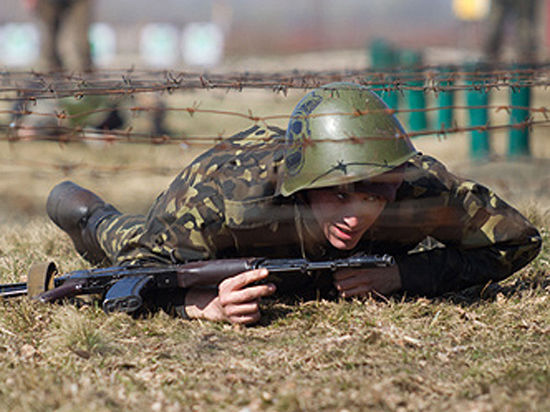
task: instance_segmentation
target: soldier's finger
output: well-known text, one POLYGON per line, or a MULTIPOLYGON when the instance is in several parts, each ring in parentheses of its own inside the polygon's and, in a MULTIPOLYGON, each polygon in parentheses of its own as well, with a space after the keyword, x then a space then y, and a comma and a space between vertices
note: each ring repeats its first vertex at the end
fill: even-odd
MULTIPOLYGON (((358 272, 358 269, 343 269, 336 271, 333 275, 333 279, 336 280, 341 280, 356 276, 357 276, 358 272)), ((366 271, 369 269, 363 269, 360 271, 366 271)))
POLYGON ((229 290, 236 290, 241 289, 250 284, 258 281, 263 279, 267 277, 268 273, 267 269, 263 268, 259 269, 256 269, 245 272, 239 274, 226 279, 220 283, 219 288, 220 290, 224 289, 229 290))
POLYGON ((246 325, 256 323, 260 320, 261 316, 260 312, 258 310, 258 312, 248 315, 239 316, 235 316, 229 317, 230 322, 236 324, 246 325))
POLYGON ((222 303, 230 304, 235 304, 253 301, 258 299, 262 297, 268 296, 274 293, 276 289, 275 285, 271 284, 267 284, 265 285, 259 285, 255 286, 247 287, 243 289, 231 291, 229 294, 222 299, 222 303))
POLYGON ((228 306, 224 308, 227 317, 242 316, 251 315, 259 311, 259 306, 258 301, 249 302, 240 304, 233 304, 228 306))
POLYGON ((360 285, 360 286, 342 291, 340 292, 341 297, 346 298, 357 297, 361 297, 366 296, 373 292, 375 290, 369 285, 360 285))
POLYGON ((342 291, 352 289, 358 287, 362 285, 366 285, 370 286, 372 282, 368 275, 363 275, 361 276, 350 277, 348 278, 334 281, 334 285, 336 286, 337 290, 342 291))

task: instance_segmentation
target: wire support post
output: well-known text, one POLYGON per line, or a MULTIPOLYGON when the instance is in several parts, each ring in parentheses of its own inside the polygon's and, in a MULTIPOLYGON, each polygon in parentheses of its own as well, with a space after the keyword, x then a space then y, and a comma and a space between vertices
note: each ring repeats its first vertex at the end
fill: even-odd
POLYGON ((371 42, 368 49, 372 69, 377 73, 373 73, 373 89, 390 109, 398 109, 399 97, 394 83, 396 78, 395 71, 399 61, 399 51, 393 47, 390 43, 383 39, 377 38, 371 42))
POLYGON ((401 64, 413 73, 409 80, 408 78, 405 84, 409 86, 405 93, 406 100, 410 109, 408 122, 410 131, 419 131, 427 129, 426 102, 426 98, 424 88, 425 81, 422 66, 422 62, 423 58, 420 52, 413 50, 406 50, 401 53, 401 64))
POLYGON ((529 76, 521 75, 518 73, 531 73, 528 65, 522 64, 518 64, 516 73, 512 78, 512 84, 510 88, 510 103, 511 107, 510 114, 510 125, 507 156, 513 158, 526 157, 530 156, 530 129, 528 125, 530 117, 531 91, 529 84, 529 76))
POLYGON ((455 78, 456 68, 449 66, 440 66, 438 73, 437 85, 439 90, 437 96, 437 104, 439 108, 438 112, 437 125, 438 129, 444 131, 452 127, 454 118, 454 112, 453 108, 455 100, 455 93, 450 87, 455 84, 455 78))
POLYGON ((490 80, 490 73, 485 65, 476 64, 467 64, 464 71, 466 72, 465 81, 470 86, 466 91, 466 102, 468 109, 470 127, 472 128, 471 132, 470 155, 474 160, 480 160, 489 157, 491 149, 490 144, 489 127, 489 115, 488 106, 490 94, 484 83, 490 80))

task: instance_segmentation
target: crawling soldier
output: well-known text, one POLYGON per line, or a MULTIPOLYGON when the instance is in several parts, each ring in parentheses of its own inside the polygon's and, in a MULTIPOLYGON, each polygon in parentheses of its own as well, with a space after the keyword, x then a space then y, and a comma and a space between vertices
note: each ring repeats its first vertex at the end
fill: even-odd
MULTIPOLYGON (((311 91, 296 106, 286 131, 276 128, 255 126, 221 143, 199 156, 176 177, 167 190, 160 194, 146 216, 123 214, 91 192, 71 182, 60 183, 49 193, 47 211, 51 219, 70 236, 78 252, 93 264, 173 264, 192 260, 250 256, 306 258, 312 260, 339 258, 359 253, 394 255, 397 265, 385 268, 343 270, 335 273, 329 285, 314 277, 296 277, 295 283, 278 289, 277 293, 298 295, 306 298, 340 296, 345 298, 369 295, 373 292, 386 295, 401 291, 411 295, 432 296, 506 278, 532 260, 541 248, 541 236, 521 214, 481 184, 454 176, 437 160, 417 152, 398 121, 377 96, 366 88, 352 83, 333 83, 311 91)), ((177 295, 177 310, 182 316, 245 324, 260 320, 259 299, 277 292, 274 284, 257 284, 268 275, 264 268, 239 274, 223 281, 218 288, 190 288, 177 295)))

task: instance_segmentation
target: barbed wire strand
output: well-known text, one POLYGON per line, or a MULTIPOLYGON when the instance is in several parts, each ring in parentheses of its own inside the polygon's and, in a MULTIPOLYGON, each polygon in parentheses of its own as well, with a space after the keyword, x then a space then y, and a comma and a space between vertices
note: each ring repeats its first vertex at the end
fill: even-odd
POLYGON ((157 92, 164 93, 172 93, 179 90, 200 89, 220 89, 241 91, 246 88, 266 89, 286 94, 290 89, 301 89, 305 90, 318 87, 324 84, 339 81, 349 81, 372 87, 374 91, 389 92, 420 91, 437 93, 449 91, 462 91, 467 90, 486 91, 497 88, 546 87, 550 84, 550 64, 546 63, 526 68, 509 67, 491 68, 482 66, 477 70, 449 70, 449 66, 424 66, 413 70, 401 69, 394 69, 386 71, 375 71, 371 69, 357 70, 325 71, 307 72, 293 71, 281 73, 227 73, 217 74, 189 72, 132 70, 102 71, 86 75, 59 72, 53 73, 43 73, 31 71, 13 72, 6 71, 0 72, 0 101, 10 101, 72 97, 79 99, 86 95, 103 95, 107 96, 157 92))

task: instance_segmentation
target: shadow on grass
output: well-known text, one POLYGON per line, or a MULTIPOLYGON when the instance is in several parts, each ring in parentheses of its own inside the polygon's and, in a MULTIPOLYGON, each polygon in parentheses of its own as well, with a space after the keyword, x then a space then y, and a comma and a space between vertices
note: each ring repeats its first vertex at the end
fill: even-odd
POLYGON ((496 300, 499 295, 508 298, 515 296, 523 296, 526 292, 542 291, 547 294, 550 290, 550 276, 541 270, 531 275, 523 275, 519 277, 512 283, 493 283, 488 285, 471 287, 458 292, 449 293, 442 296, 433 298, 434 301, 449 301, 447 302, 463 305, 472 305, 481 302, 490 302, 496 300))
POLYGON ((295 312, 298 304, 303 303, 302 300, 287 298, 289 299, 269 299, 263 298, 261 309, 262 316, 259 322, 255 326, 265 327, 284 319, 295 312))

